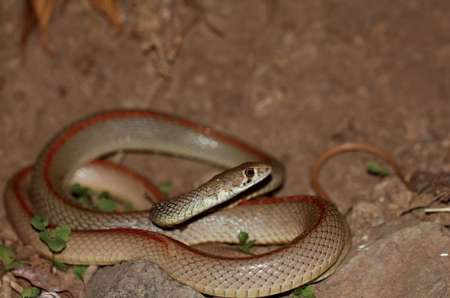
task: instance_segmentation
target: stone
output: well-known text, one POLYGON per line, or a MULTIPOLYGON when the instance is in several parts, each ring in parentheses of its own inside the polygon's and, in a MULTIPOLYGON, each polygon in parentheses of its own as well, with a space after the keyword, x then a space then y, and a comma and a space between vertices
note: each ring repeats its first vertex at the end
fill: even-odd
POLYGON ((401 229, 374 242, 363 249, 356 251, 352 258, 343 264, 333 276, 316 286, 317 297, 376 298, 381 297, 450 297, 450 236, 448 230, 440 225, 433 223, 423 222, 416 225, 401 229))
POLYGON ((188 286, 183 285, 174 280, 156 265, 149 262, 140 261, 134 262, 127 262, 117 265, 100 268, 94 275, 90 281, 87 289, 88 297, 93 298, 133 298, 137 297, 160 298, 171 298, 175 297, 192 298, 203 298, 204 296, 188 286))

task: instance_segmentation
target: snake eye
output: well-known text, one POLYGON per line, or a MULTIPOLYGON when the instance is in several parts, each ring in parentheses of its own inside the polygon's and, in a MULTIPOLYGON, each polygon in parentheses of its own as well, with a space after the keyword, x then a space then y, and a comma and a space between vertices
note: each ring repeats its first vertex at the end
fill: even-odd
POLYGON ((246 176, 247 177, 249 178, 253 178, 255 175, 255 170, 253 168, 249 168, 244 171, 244 172, 246 176))

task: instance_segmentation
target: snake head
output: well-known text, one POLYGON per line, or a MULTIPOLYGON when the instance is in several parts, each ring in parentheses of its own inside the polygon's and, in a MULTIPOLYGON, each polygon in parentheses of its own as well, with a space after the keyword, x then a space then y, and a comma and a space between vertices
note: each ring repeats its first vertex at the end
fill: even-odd
POLYGON ((169 200, 155 203, 150 211, 150 218, 153 223, 161 227, 172 227, 190 219, 237 196, 263 180, 271 174, 272 168, 270 164, 259 162, 248 162, 224 171, 197 188, 189 192, 169 200))

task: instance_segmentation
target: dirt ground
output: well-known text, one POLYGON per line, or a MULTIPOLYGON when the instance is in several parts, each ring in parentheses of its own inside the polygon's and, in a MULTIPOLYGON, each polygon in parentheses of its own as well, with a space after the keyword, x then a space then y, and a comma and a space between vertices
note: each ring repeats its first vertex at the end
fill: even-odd
MULTIPOLYGON (((308 169, 321 151, 336 144, 348 141, 361 141, 375 144, 392 153, 408 174, 419 169, 433 171, 450 170, 450 4, 447 0, 373 1, 366 0, 292 1, 197 1, 195 5, 186 5, 180 1, 128 1, 121 5, 125 20, 124 32, 117 34, 107 22, 81 1, 72 1, 56 11, 50 26, 50 45, 55 53, 52 57, 40 46, 37 34, 32 35, 24 54, 19 47, 21 24, 21 6, 18 0, 2 0, 0 4, 0 168, 0 189, 4 188, 8 178, 20 168, 31 163, 49 138, 65 124, 84 115, 106 109, 132 107, 154 109, 176 114, 228 133, 255 145, 281 159, 286 164, 288 179, 280 194, 312 193, 308 183, 308 169), (157 54, 155 43, 166 59, 157 54)), ((381 180, 365 174, 366 154, 338 157, 325 168, 322 180, 342 211, 346 211, 381 180)), ((210 167, 172 158, 129 156, 129 163, 157 181, 169 179, 174 182, 174 194, 188 189, 202 181, 214 171, 210 167)))

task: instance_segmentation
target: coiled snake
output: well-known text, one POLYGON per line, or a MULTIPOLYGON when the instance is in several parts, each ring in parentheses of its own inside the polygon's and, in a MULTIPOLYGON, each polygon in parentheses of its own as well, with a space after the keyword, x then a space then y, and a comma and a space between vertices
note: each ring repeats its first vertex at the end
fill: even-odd
POLYGON ((165 113, 137 110, 117 110, 95 114, 73 123, 52 138, 39 156, 32 170, 28 168, 21 171, 10 180, 6 192, 6 206, 8 217, 22 240, 33 245, 41 254, 70 264, 112 264, 124 260, 145 259, 157 264, 176 280, 206 294, 227 297, 258 297, 276 294, 325 277, 332 273, 350 247, 350 233, 345 219, 329 200, 315 196, 296 196, 246 200, 231 208, 223 208, 216 212, 201 216, 197 214, 236 196, 254 197, 278 188, 284 180, 284 169, 281 163, 269 155, 236 139, 195 123, 165 113), (198 188, 165 203, 157 203, 150 212, 103 213, 81 208, 69 197, 68 186, 76 170, 99 157, 118 150, 149 150, 203 161, 229 169, 213 178, 198 188), (237 243, 239 231, 246 231, 260 244, 287 244, 270 252, 243 257, 228 257, 209 254, 190 246, 205 242, 237 243), (68 224, 75 230, 65 250, 53 255, 39 239, 30 224, 30 218, 35 212, 47 216, 54 225, 68 224), (178 225, 188 219, 181 230, 178 225), (175 228, 161 228, 173 224, 175 228))

